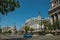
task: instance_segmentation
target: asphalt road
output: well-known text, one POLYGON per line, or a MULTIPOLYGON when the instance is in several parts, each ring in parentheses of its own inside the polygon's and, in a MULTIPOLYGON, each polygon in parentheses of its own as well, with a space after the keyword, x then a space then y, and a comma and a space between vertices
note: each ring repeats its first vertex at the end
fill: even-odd
MULTIPOLYGON (((18 38, 10 38, 10 40, 60 40, 60 35, 56 36, 38 36, 30 38, 26 38, 22 37, 18 38)), ((7 39, 6 38, 6 40, 7 40, 7 39)))
POLYGON ((34 37, 28 40, 60 40, 60 36, 37 36, 39 37, 34 37))

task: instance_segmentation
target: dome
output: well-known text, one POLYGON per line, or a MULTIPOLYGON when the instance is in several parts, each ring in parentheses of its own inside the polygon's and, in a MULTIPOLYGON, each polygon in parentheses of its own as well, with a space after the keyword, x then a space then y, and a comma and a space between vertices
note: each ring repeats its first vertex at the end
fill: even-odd
POLYGON ((26 23, 30 21, 30 19, 28 19, 27 18, 26 23))

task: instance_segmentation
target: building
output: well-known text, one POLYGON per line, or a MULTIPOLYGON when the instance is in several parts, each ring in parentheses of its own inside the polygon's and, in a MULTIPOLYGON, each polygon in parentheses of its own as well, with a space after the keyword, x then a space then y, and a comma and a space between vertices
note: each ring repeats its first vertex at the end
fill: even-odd
POLYGON ((2 28, 2 33, 3 33, 7 31, 8 31, 9 27, 7 26, 6 26, 2 28))
POLYGON ((34 31, 32 32, 37 32, 42 31, 42 28, 43 30, 45 26, 44 25, 43 23, 42 25, 42 20, 48 20, 46 17, 46 19, 41 17, 40 14, 40 12, 39 12, 37 17, 35 17, 27 19, 25 24, 31 28, 34 28, 34 31))
POLYGON ((10 29, 12 32, 12 34, 16 34, 17 32, 16 25, 14 23, 13 25, 10 29))
POLYGON ((50 5, 49 14, 50 21, 51 23, 52 24, 57 21, 60 21, 60 0, 51 0, 50 4, 51 3, 50 5))
POLYGON ((2 33, 7 32, 10 30, 11 30, 12 34, 15 34, 17 31, 15 23, 12 27, 6 26, 2 28, 2 33))
POLYGON ((19 35, 24 34, 25 31, 24 30, 25 25, 21 26, 18 30, 18 34, 21 34, 19 35))

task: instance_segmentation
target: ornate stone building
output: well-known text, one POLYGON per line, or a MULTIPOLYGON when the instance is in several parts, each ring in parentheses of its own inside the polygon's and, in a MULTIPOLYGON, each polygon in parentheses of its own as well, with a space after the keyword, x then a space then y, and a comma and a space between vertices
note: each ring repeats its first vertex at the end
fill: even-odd
POLYGON ((9 27, 7 26, 6 26, 2 28, 2 33, 3 33, 7 31, 8 31, 9 27))
MULTIPOLYGON (((58 26, 60 25, 59 23, 60 23, 60 0, 51 0, 51 2, 50 3, 52 3, 50 4, 50 9, 49 9, 49 18, 50 18, 50 21, 52 25, 54 22, 58 22, 59 21, 59 23, 58 23, 59 25, 58 26)), ((59 28, 59 27, 58 28, 59 28)))
POLYGON ((39 31, 37 32, 42 31, 42 28, 43 30, 45 26, 44 25, 43 23, 42 25, 42 20, 46 20, 46 19, 41 17, 40 14, 40 12, 39 12, 37 17, 34 17, 27 19, 25 24, 31 28, 34 28, 34 32, 35 32, 39 31))
POLYGON ((15 34, 17 32, 16 25, 14 23, 12 27, 6 26, 2 28, 2 33, 7 32, 10 30, 11 30, 12 34, 15 34))

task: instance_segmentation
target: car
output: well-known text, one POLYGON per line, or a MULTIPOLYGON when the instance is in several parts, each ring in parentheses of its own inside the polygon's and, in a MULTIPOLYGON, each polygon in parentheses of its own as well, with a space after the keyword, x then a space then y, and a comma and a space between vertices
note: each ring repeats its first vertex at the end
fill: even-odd
POLYGON ((33 35, 29 33, 25 33, 23 36, 26 38, 31 38, 32 36, 33 35))
POLYGON ((44 35, 46 36, 53 36, 53 34, 49 34, 51 33, 44 35))

